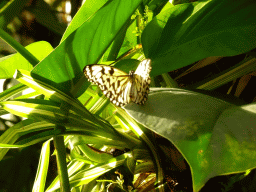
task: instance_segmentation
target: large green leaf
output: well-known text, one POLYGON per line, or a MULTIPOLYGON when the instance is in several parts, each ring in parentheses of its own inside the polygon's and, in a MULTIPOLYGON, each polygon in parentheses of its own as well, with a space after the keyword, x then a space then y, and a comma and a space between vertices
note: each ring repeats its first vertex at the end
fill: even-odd
MULTIPOLYGON (((13 75, 16 69, 19 69, 32 70, 33 66, 19 53, 17 53, 1 58, 0 61, 0 79, 12 78, 13 75)), ((39 41, 39 42, 34 43, 27 46, 26 49, 32 54, 39 60, 41 60, 47 56, 53 49, 51 45, 47 42, 43 41, 39 41)))
POLYGON ((85 21, 89 19, 92 15, 96 13, 96 11, 102 7, 107 1, 108 0, 96 0, 98 1, 92 0, 86 0, 83 4, 83 5, 79 10, 75 16, 72 20, 64 34, 62 38, 62 41, 67 37, 74 31, 85 21))
POLYGON ((255 104, 241 106, 236 106, 222 100, 211 97, 207 95, 181 89, 162 89, 153 89, 149 96, 147 103, 143 106, 139 106, 135 104, 130 104, 125 107, 127 112, 140 122, 150 129, 170 140, 181 152, 188 162, 192 170, 193 186, 195 191, 199 191, 210 178, 223 174, 229 174, 237 172, 242 172, 255 167, 256 150, 256 108, 255 104))
POLYGON ((190 64, 201 59, 211 56, 232 56, 244 53, 256 47, 256 11, 256 1, 252 0, 243 0, 234 2, 233 0, 213 0, 211 1, 202 1, 178 5, 162 12, 150 22, 143 32, 142 39, 143 48, 147 57, 152 59, 152 63, 153 69, 151 75, 153 76, 161 74, 190 64))
POLYGON ((90 64, 97 63, 100 58, 119 32, 122 27, 131 16, 142 0, 128 0, 124 1, 120 0, 116 0, 112 1, 109 1, 95 14, 86 21, 76 30, 72 33, 46 58, 33 69, 32 74, 33 77, 40 79, 60 89, 65 92, 69 92, 71 90, 77 89, 76 86, 80 88, 83 84, 84 80, 82 80, 78 86, 77 83, 84 77, 82 70, 85 65, 90 64))

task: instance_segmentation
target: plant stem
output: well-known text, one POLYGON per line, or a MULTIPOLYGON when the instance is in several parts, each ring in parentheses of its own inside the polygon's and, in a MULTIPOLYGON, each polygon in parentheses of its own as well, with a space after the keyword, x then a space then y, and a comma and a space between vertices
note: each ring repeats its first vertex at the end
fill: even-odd
POLYGON ((141 40, 140 27, 140 22, 141 18, 140 14, 137 14, 136 19, 137 33, 137 44, 141 44, 141 40))
POLYGON ((1 38, 12 47, 18 52, 27 60, 34 66, 38 64, 39 62, 40 61, 25 48, 20 44, 12 37, 2 29, 0 27, 0 38, 1 38))
MULTIPOLYGON (((56 136, 52 139, 54 140, 54 144, 56 149, 56 157, 57 161, 58 173, 60 181, 60 188, 61 192, 70 192, 69 178, 68 175, 66 161, 66 153, 64 141, 64 137, 62 136, 56 136)), ((56 124, 56 129, 62 129, 62 127, 57 125, 56 124)))

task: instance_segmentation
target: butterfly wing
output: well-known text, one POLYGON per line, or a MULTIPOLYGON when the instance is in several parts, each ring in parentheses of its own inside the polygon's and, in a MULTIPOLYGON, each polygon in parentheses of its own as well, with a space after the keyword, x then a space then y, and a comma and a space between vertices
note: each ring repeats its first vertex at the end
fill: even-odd
POLYGON ((130 96, 132 101, 138 104, 144 104, 146 101, 148 96, 149 90, 149 86, 151 81, 150 74, 152 68, 151 65, 151 61, 150 59, 146 59, 142 61, 137 68, 133 76, 133 84, 130 92, 130 96))
POLYGON ((87 79, 91 82, 99 86, 105 96, 109 98, 112 103, 118 106, 122 106, 128 104, 130 101, 130 97, 129 97, 132 85, 132 80, 130 76, 124 72, 118 69, 114 68, 110 66, 102 65, 87 65, 84 69, 84 73, 87 79))
POLYGON ((149 91, 149 86, 151 81, 150 77, 151 65, 151 59, 146 59, 141 62, 135 72, 131 71, 129 75, 122 71, 118 69, 109 66, 103 65, 87 65, 84 69, 84 73, 88 80, 99 86, 102 91, 104 95, 108 97, 112 103, 118 106, 122 106, 127 104, 131 101, 139 104, 143 104, 146 102, 149 91))

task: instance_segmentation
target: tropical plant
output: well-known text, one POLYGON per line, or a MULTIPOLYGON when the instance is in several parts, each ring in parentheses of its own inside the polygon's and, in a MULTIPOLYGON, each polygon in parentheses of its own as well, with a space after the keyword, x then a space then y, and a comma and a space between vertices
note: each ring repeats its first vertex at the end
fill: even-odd
MULTIPOLYGON (((252 0, 204 0, 173 5, 166 0, 96 0, 87 0, 77 13, 63 35, 60 44, 53 49, 48 42, 42 41, 23 47, 4 31, 0 28, 0 37, 13 47, 18 53, 1 58, 0 75, 2 79, 14 77, 20 83, 0 93, 0 115, 12 113, 25 119, 6 130, 0 137, 0 159, 4 159, 7 152, 13 148, 23 148, 43 141, 36 177, 33 186, 33 191, 138 191, 191 191, 200 191, 209 179, 222 175, 241 173, 236 181, 240 180, 255 167, 256 147, 256 127, 255 104, 237 104, 235 100, 229 100, 186 89, 177 88, 177 84, 167 72, 182 68, 202 59, 214 56, 222 57, 233 56, 249 52, 256 47, 256 2, 252 0), (146 58, 150 58, 152 62, 151 76, 152 80, 149 97, 145 105, 129 104, 122 108, 114 106, 102 93, 98 87, 89 83, 82 72, 86 65, 99 63, 107 65, 114 63, 114 67, 127 72, 136 69, 139 62, 146 58), (58 175, 46 189, 46 179, 49 167, 50 144, 53 139, 58 168, 58 175), (12 98, 16 95, 30 88, 34 89, 32 93, 12 98), (190 174, 186 162, 190 167, 192 180, 186 175, 190 174)), ((256 69, 254 56, 247 56, 246 58, 221 73, 189 86, 198 89, 213 90, 256 69)), ((10 14, 7 10, 17 6, 17 0, 5 4, 2 14, 10 14)))

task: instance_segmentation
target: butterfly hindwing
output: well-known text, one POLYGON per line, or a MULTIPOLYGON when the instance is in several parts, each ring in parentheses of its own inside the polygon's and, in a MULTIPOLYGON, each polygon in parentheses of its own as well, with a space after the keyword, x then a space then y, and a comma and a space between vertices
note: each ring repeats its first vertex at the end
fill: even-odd
POLYGON ((151 82, 150 73, 151 69, 151 61, 150 59, 146 59, 141 62, 137 68, 134 74, 134 80, 135 82, 133 87, 133 91, 135 95, 134 97, 133 95, 133 102, 137 103, 138 104, 144 104, 146 101, 148 96, 149 90, 149 86, 151 82))
POLYGON ((84 73, 87 79, 91 82, 99 86, 102 91, 104 95, 108 97, 112 103, 118 106, 122 106, 127 104, 131 101, 140 104, 144 104, 147 99, 148 94, 149 90, 150 78, 149 74, 151 70, 151 65, 150 67, 151 60, 147 59, 141 62, 135 72, 132 71, 128 74, 120 70, 110 66, 102 65, 87 65, 84 69, 84 73))

